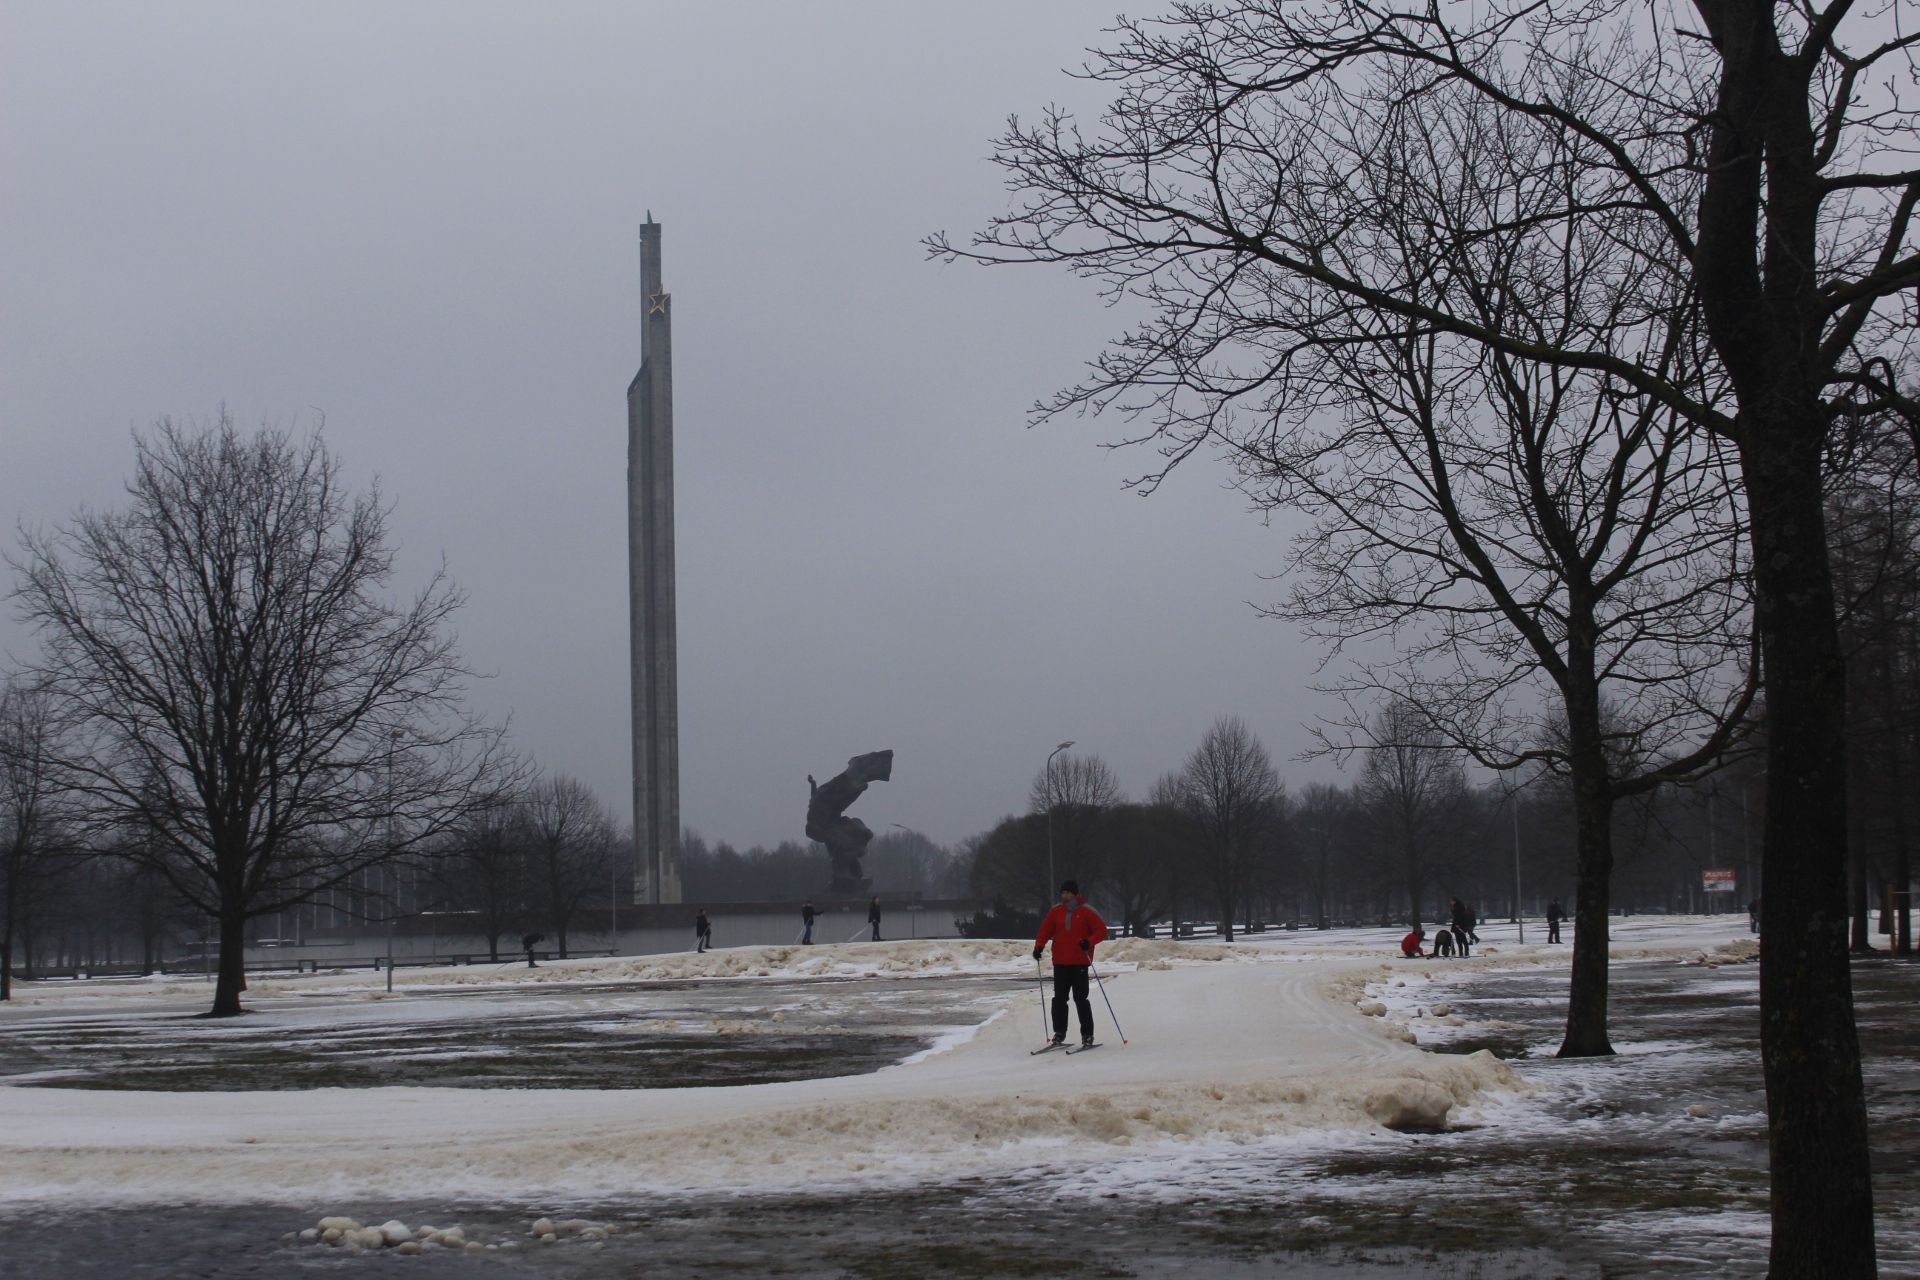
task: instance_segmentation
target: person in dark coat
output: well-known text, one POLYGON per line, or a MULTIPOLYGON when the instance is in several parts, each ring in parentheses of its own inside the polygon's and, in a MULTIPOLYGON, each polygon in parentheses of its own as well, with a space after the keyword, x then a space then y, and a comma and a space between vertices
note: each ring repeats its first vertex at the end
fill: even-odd
POLYGON ((867 918, 871 928, 871 941, 882 941, 880 933, 881 913, 880 901, 877 895, 871 899, 867 918))
POLYGON ((522 945, 527 957, 528 968, 536 967, 534 952, 535 947, 544 940, 544 935, 537 933, 529 932, 523 936, 522 945))
POLYGON ((817 913, 809 898, 803 905, 801 913, 803 921, 803 935, 801 941, 803 945, 812 945, 812 935, 817 913))
POLYGON ((1469 955, 1469 944, 1474 938, 1471 927, 1471 910, 1457 898, 1451 898, 1450 903, 1450 925, 1458 955, 1464 958, 1469 955))
POLYGON ((697 944, 697 953, 701 953, 708 949, 711 944, 711 923, 703 907, 697 914, 695 923, 697 944))
POLYGON ((1565 917, 1565 911, 1557 897, 1550 901, 1546 914, 1548 929, 1548 942, 1556 944, 1562 941, 1560 934, 1561 924, 1565 917))

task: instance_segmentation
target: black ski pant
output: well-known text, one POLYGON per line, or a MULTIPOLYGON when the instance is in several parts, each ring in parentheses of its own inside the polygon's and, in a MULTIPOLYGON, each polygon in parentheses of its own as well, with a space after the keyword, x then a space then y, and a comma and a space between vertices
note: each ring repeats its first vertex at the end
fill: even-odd
POLYGON ((1093 1012, 1089 997, 1089 965, 1063 965, 1056 961, 1053 968, 1054 992, 1051 1005, 1052 1021, 1056 1038, 1065 1039, 1068 1023, 1067 997, 1072 996, 1083 1038, 1091 1038, 1093 1034, 1093 1012))

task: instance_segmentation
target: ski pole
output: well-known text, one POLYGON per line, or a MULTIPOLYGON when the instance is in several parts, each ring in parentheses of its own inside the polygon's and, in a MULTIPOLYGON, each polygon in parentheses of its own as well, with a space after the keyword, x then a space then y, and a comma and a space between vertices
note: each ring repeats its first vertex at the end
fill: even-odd
POLYGON ((864 924, 853 932, 846 941, 850 943, 858 938, 864 932, 866 932, 868 927, 864 924))
POLYGON ((1036 968, 1036 976, 1040 1000, 1040 1010, 1043 1022, 1043 1037, 1051 1038, 1051 1024, 1048 1014, 1048 1008, 1043 969, 1040 959, 1036 956, 1035 960, 1036 968))
POLYGON ((1112 1005, 1097 972, 1089 960, 1089 970, 1101 992, 1104 1001, 1108 1007, 1110 1016, 1114 1022, 1116 1031, 1121 1037, 1123 1046, 1128 1043, 1112 1005))

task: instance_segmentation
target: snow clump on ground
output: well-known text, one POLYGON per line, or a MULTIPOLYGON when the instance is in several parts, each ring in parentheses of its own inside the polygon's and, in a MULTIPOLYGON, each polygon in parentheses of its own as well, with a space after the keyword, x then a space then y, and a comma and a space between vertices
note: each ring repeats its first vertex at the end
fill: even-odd
MULTIPOLYGON (((323 1244, 352 1251, 390 1249, 396 1254, 409 1256, 442 1250, 477 1255, 515 1246, 513 1241, 490 1243, 468 1239, 464 1229, 457 1225, 443 1229, 426 1223, 415 1228, 395 1218, 377 1226, 362 1225, 357 1219, 342 1215, 331 1215, 320 1218, 315 1226, 284 1235, 283 1240, 323 1244)), ((592 1244, 605 1241, 614 1229, 609 1225, 584 1219, 558 1219, 543 1217, 533 1220, 526 1236, 547 1245, 571 1238, 592 1244)))

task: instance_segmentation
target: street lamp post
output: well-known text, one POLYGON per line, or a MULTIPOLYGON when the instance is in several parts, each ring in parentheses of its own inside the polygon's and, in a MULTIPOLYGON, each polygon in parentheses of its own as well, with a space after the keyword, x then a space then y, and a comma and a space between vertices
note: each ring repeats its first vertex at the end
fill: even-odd
POLYGON ((620 858, 617 844, 609 850, 609 911, 610 955, 618 955, 618 879, 620 858))
POLYGON ((389 732, 390 750, 386 761, 387 799, 386 832, 387 856, 385 868, 387 883, 390 891, 387 925, 386 990, 390 995, 393 989, 394 935, 398 893, 397 876, 394 869, 394 859, 396 851, 394 817, 395 794, 394 783, 395 760, 403 735, 401 729, 395 728, 389 732))
POLYGON ((1517 942, 1524 945, 1524 914, 1521 869, 1521 851, 1519 794, 1524 784, 1515 784, 1508 791, 1513 810, 1514 846, 1514 917, 1517 927, 1517 942))
POLYGON ((1512 794, 1513 809, 1514 843, 1515 915, 1519 945, 1524 943, 1524 914, 1521 872, 1521 856, 1519 794, 1517 787, 1512 794))
POLYGON ((1053 816, 1055 804, 1055 795, 1053 777, 1053 763, 1058 754, 1076 745, 1070 740, 1061 743, 1048 755, 1046 763, 1047 797, 1048 877, 1047 895, 1049 899, 1057 893, 1054 860, 1054 831, 1053 816))

